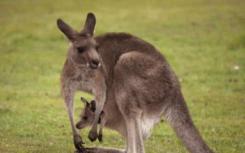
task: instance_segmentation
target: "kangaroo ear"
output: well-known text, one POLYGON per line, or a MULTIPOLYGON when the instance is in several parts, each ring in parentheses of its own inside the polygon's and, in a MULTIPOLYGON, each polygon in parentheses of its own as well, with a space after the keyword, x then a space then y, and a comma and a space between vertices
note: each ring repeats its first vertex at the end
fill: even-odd
POLYGON ((91 102, 91 109, 94 113, 96 109, 96 103, 93 99, 91 102))
POLYGON ((84 28, 84 32, 89 33, 92 37, 94 33, 94 30, 96 22, 96 18, 94 14, 90 12, 90 13, 87 14, 87 17, 84 28))
POLYGON ((69 40, 73 41, 74 40, 77 33, 75 30, 74 30, 67 24, 61 19, 57 19, 57 25, 60 30, 64 33, 69 40))

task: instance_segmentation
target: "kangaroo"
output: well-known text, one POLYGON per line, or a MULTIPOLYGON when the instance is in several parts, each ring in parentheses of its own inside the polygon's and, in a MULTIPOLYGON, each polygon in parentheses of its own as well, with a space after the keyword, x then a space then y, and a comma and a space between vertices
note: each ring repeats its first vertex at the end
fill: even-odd
POLYGON ((57 25, 59 29, 63 32, 70 42, 71 44, 68 50, 67 58, 63 67, 63 70, 61 74, 61 91, 66 105, 72 131, 74 144, 77 150, 84 152, 83 141, 78 132, 74 124, 73 100, 75 92, 79 90, 84 91, 90 93, 94 95, 97 102, 96 116, 93 125, 92 129, 89 135, 90 140, 94 141, 97 137, 97 123, 103 107, 106 97, 107 88, 106 81, 106 77, 107 73, 105 71, 103 62, 100 56, 97 51, 98 49, 98 45, 96 41, 93 37, 93 34, 96 21, 94 16, 92 13, 88 13, 86 21, 83 29, 79 32, 74 30, 67 24, 63 20, 59 19, 57 21, 57 25))
POLYGON ((105 116, 111 116, 110 120, 115 122, 111 124, 126 138, 126 153, 145 153, 144 149, 143 138, 154 125, 163 117, 169 123, 188 150, 192 153, 211 153, 213 152, 204 141, 193 123, 183 96, 181 90, 180 84, 176 76, 164 56, 151 44, 135 36, 125 33, 108 33, 94 37, 93 34, 96 19, 93 13, 88 13, 84 28, 80 33, 73 30, 70 26, 60 19, 57 22, 59 29, 64 33, 71 43, 61 78, 62 90, 67 108, 73 133, 75 147, 81 152, 103 152, 103 149, 95 148, 86 150, 81 144, 82 140, 78 133, 74 124, 73 115, 73 97, 76 90, 80 90, 89 92, 95 95, 96 107, 94 114, 94 119, 92 123, 92 127, 89 133, 89 137, 92 141, 98 138, 97 130, 97 126, 102 109, 104 108, 105 116), (122 125, 117 128, 116 125, 122 125))

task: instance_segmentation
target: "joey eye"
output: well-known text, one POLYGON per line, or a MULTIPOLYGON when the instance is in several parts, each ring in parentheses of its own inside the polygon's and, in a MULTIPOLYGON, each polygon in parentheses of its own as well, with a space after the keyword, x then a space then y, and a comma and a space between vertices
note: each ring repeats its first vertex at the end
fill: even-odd
POLYGON ((78 47, 77 49, 78 53, 83 53, 86 49, 86 47, 78 47))
POLYGON ((88 118, 89 117, 85 116, 84 115, 83 120, 87 120, 88 118))

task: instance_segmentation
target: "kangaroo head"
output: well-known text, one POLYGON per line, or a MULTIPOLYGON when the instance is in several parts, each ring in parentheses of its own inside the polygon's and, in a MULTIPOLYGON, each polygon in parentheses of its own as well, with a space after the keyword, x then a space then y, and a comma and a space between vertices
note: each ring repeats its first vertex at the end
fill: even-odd
POLYGON ((98 50, 98 46, 93 36, 95 27, 96 21, 95 15, 93 13, 89 13, 88 12, 86 21, 83 29, 79 32, 78 32, 71 27, 61 19, 57 19, 57 25, 60 30, 61 30, 71 43, 71 45, 68 51, 68 60, 70 60, 80 67, 84 67, 85 66, 89 67, 93 69, 97 69, 101 64, 100 63, 100 59, 99 55, 97 51, 98 50))
POLYGON ((89 103, 87 100, 82 97, 81 96, 81 100, 85 103, 85 106, 82 110, 80 115, 80 119, 77 123, 76 126, 78 129, 82 129, 88 126, 92 125, 93 122, 95 118, 95 114, 96 106, 95 101, 93 100, 89 103))

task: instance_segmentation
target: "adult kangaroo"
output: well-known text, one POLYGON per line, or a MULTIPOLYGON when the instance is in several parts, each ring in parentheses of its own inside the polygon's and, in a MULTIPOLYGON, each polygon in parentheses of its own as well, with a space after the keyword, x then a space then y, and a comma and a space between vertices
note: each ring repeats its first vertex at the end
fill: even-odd
MULTIPOLYGON (((57 20, 58 27, 64 33, 71 43, 61 77, 62 91, 68 111, 74 138, 74 142, 77 149, 81 152, 86 151, 81 144, 81 139, 75 127, 73 117, 73 98, 75 91, 80 90, 89 92, 95 95, 96 107, 92 128, 89 133, 89 137, 92 141, 98 138, 97 131, 97 126, 100 115, 104 107, 114 107, 119 115, 122 126, 126 130, 121 134, 125 136, 126 142, 126 153, 145 153, 144 149, 143 138, 148 131, 163 117, 168 121, 184 144, 191 153, 213 153, 206 144, 195 127, 190 116, 176 76, 163 56, 155 47, 141 39, 129 34, 123 33, 107 33, 103 35, 94 37, 93 33, 96 21, 95 17, 93 13, 88 13, 84 29, 79 32, 75 31, 61 19, 57 20)), ((108 109, 104 114, 109 114, 114 111, 108 109)), ((104 152, 103 148, 102 150, 94 149, 98 152, 104 152)), ((88 151, 93 152, 91 149, 88 151)))

